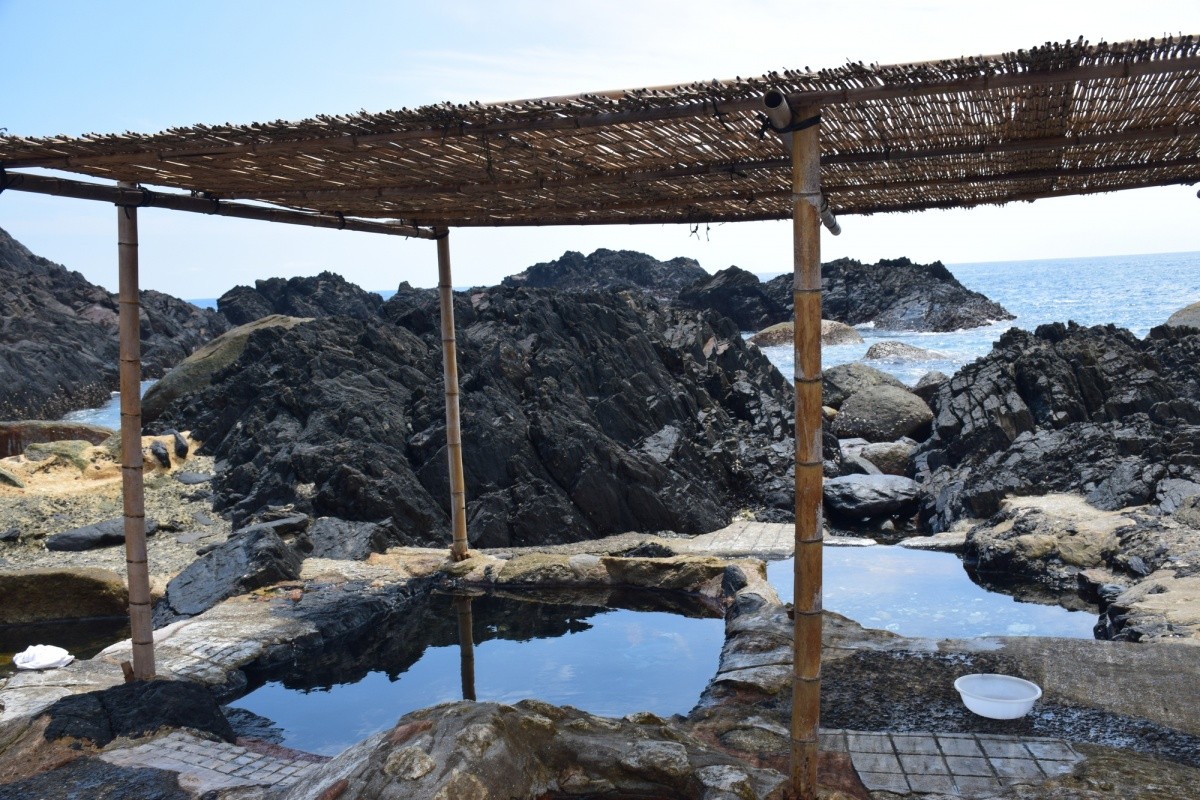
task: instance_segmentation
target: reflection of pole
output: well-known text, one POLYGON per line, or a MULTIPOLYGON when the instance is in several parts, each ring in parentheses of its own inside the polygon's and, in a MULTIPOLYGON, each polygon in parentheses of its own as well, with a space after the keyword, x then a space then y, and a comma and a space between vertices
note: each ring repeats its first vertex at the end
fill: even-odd
POLYGON ((472 598, 468 596, 456 596, 454 602, 457 613, 460 650, 460 666, 463 700, 476 700, 474 665, 473 632, 472 598))

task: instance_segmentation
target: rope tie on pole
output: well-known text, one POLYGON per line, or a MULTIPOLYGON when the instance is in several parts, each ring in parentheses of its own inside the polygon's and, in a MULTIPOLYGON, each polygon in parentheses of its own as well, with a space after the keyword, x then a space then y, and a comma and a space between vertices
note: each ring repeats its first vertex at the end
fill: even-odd
POLYGON ((778 134, 784 134, 797 132, 821 124, 821 115, 817 114, 782 127, 776 126, 766 114, 758 113, 761 124, 759 132, 760 138, 765 138, 767 132, 772 131, 778 134))

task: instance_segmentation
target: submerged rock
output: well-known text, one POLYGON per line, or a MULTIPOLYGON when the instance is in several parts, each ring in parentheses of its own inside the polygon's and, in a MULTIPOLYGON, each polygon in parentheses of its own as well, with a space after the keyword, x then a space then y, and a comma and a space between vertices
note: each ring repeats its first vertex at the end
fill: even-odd
MULTIPOLYGON (((784 379, 757 350, 744 345, 736 327, 722 317, 672 310, 640 296, 499 289, 456 297, 469 534, 475 547, 576 540, 631 530, 701 532, 723 526, 736 510, 750 506, 790 506, 791 393, 784 379)), ((399 293, 385 305, 378 323, 331 317, 291 328, 253 331, 242 355, 207 387, 178 400, 157 424, 192 427, 225 468, 214 480, 217 506, 241 521, 267 506, 290 504, 306 514, 385 524, 396 541, 418 544, 447 541, 449 521, 440 335, 434 298, 424 293, 399 293)))

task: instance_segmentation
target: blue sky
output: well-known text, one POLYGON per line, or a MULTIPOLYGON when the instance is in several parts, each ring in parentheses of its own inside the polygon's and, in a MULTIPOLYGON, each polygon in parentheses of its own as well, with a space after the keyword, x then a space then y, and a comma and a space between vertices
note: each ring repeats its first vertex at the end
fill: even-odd
MULTIPOLYGON (((1118 40, 1200 31, 1200 2, 1006 2, 1002 8, 959 1, 818 3, 805 0, 546 2, 274 2, 259 0, 186 2, 0 0, 0 31, 5 43, 0 79, 0 127, 17 136, 160 130, 177 125, 303 118, 322 113, 382 110, 448 100, 499 100, 760 74, 782 68, 838 66, 849 59, 890 63, 999 52, 1075 38, 1118 40)), ((940 259, 947 263, 1200 250, 1200 203, 1194 187, 1173 187, 972 210, 844 218, 842 236, 823 238, 823 257, 940 259)), ((185 297, 213 297, 254 278, 311 274, 330 268, 369 289, 393 288, 403 279, 420 286, 436 283, 435 253, 428 242, 147 210, 141 212, 142 285, 185 297)), ((664 258, 690 255, 712 272, 734 264, 759 272, 790 269, 790 225, 783 222, 715 226, 699 238, 680 225, 455 231, 451 245, 456 284, 487 284, 569 249, 630 248, 664 258)), ((116 283, 115 211, 101 204, 8 192, 0 197, 0 225, 34 250, 112 289, 116 283)))

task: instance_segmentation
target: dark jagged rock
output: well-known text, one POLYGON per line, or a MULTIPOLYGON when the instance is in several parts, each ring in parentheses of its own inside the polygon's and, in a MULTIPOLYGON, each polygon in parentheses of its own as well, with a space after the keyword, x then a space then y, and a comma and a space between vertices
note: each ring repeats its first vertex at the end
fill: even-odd
POLYGON ((383 302, 379 294, 367 291, 345 280, 342 276, 326 271, 314 277, 274 278, 255 281, 255 287, 237 286, 222 295, 217 302, 219 311, 234 325, 243 325, 273 314, 297 317, 347 316, 358 319, 369 319, 375 316, 383 302))
MULTIPOLYGON (((877 328, 887 330, 950 331, 987 325, 990 321, 1013 319, 1013 315, 981 294, 967 289, 939 262, 923 265, 901 258, 881 260, 875 264, 864 264, 852 259, 842 259, 822 264, 822 317, 852 325, 874 322, 877 328)), ((765 291, 791 316, 793 275, 785 274, 765 283, 765 291)))
POLYGON ((699 310, 712 309, 730 318, 744 331, 756 331, 791 319, 791 294, 785 305, 765 289, 765 285, 757 276, 736 266, 732 266, 683 289, 679 294, 678 303, 682 306, 699 310))
POLYGON ((825 505, 835 514, 847 519, 858 520, 887 516, 892 517, 910 516, 916 512, 920 489, 913 480, 902 476, 870 474, 866 475, 848 475, 824 481, 823 492, 825 505))
MULTIPOLYGON (((125 540, 124 518, 119 517, 50 535, 45 540, 46 549, 53 551, 83 551, 101 547, 123 544, 125 540)), ((146 518, 145 523, 146 535, 152 535, 158 530, 158 524, 155 520, 146 518)))
POLYGON ((182 618, 199 614, 223 599, 274 583, 297 578, 303 558, 301 548, 288 543, 269 527, 253 526, 233 534, 227 541, 217 546, 192 563, 168 583, 165 595, 154 608, 154 625, 160 627, 182 618))
MULTIPOLYGON (((634 294, 590 294, 499 289, 456 297, 469 529, 473 546, 489 546, 577 540, 631 530, 698 532, 721 527, 738 508, 759 507, 781 519, 791 505, 791 396, 786 382, 759 351, 744 344, 735 325, 718 315, 676 311, 634 294)), ((253 332, 241 357, 210 386, 174 404, 159 423, 192 429, 223 466, 214 483, 218 508, 231 510, 236 524, 268 505, 292 504, 305 514, 384 524, 398 541, 416 544, 444 543, 448 538, 448 490, 440 341, 435 296, 413 290, 388 300, 380 316, 409 321, 416 329, 344 318, 320 319, 288 330, 272 329, 253 332)))
MULTIPOLYGON (((117 325, 118 305, 116 296, 90 283, 81 275, 34 254, 0 229, 0 419, 56 418, 70 410, 102 404, 117 387, 118 355, 117 325)), ((141 293, 141 340, 143 373, 148 379, 157 377, 200 344, 229 327, 221 315, 149 289, 141 293)))
POLYGON ((503 279, 502 286, 587 291, 595 290, 606 291, 637 290, 661 300, 675 299, 682 289, 709 277, 694 259, 679 257, 663 262, 645 254, 627 250, 615 251, 601 248, 586 257, 575 251, 568 251, 557 260, 535 264, 522 272, 503 279))
POLYGON ((373 553, 383 552, 391 542, 386 527, 372 522, 354 522, 328 517, 323 517, 314 521, 308 530, 307 534, 312 546, 311 556, 315 557, 350 560, 363 560, 373 553))
POLYGON ((914 459, 928 494, 920 514, 935 531, 946 530, 960 517, 990 518, 1006 494, 1023 495, 1079 491, 1097 508, 1111 510, 1154 501, 1164 479, 1200 480, 1200 427, 1192 420, 1200 402, 1200 330, 1162 326, 1151 331, 1144 341, 1115 326, 1084 328, 1071 323, 1040 326, 1034 334, 1016 329, 1004 334, 990 355, 963 368, 935 397, 934 434, 914 459))
POLYGON ((154 732, 163 727, 184 727, 212 734, 228 742, 234 742, 233 732, 207 687, 199 683, 187 681, 152 680, 121 684, 104 690, 67 696, 57 701, 43 712, 49 719, 44 735, 48 741, 68 737, 89 741, 100 748, 119 737, 137 738, 154 732))

